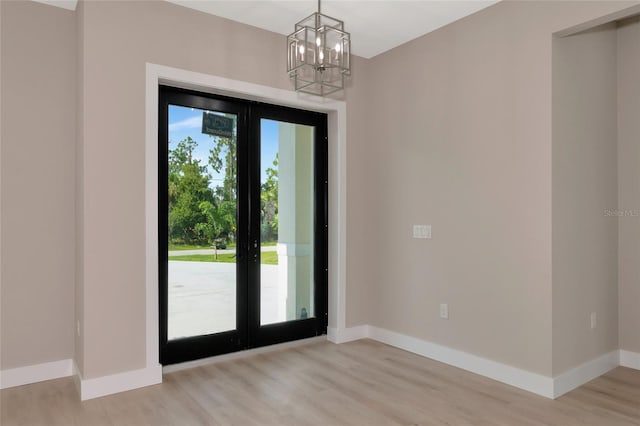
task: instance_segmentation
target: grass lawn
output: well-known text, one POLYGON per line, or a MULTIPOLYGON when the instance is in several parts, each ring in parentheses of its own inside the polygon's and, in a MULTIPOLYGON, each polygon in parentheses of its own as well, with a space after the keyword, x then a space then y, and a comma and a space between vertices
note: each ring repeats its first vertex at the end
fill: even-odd
MULTIPOLYGON (((174 244, 169 244, 168 250, 171 251, 197 250, 200 249, 210 249, 213 247, 210 245, 196 245, 174 244)), ((261 242, 261 246, 276 246, 278 242, 261 242)), ((232 249, 236 247, 236 243, 227 243, 227 249, 232 249)))
POLYGON ((205 245, 195 245, 175 244, 169 244, 169 248, 167 248, 171 251, 191 250, 204 249, 209 249, 212 247, 205 245))
MULTIPOLYGON (((182 261, 207 262, 213 262, 236 263, 236 255, 234 254, 224 253, 226 254, 218 254, 218 260, 214 260, 213 254, 201 255, 202 254, 192 255, 183 255, 169 256, 169 260, 182 261)), ((277 265, 278 261, 277 252, 273 251, 261 253, 261 264, 277 265)))

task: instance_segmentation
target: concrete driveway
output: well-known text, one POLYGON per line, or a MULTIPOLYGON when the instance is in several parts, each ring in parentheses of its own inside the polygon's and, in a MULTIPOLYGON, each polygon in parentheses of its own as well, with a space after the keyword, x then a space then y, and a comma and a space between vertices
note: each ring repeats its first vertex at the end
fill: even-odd
MULTIPOLYGON (((209 334, 236 329, 236 264, 228 263, 174 261, 169 261, 168 270, 168 339, 209 334)), ((277 318, 278 282, 278 265, 261 265, 261 324, 267 324, 281 321, 277 318)), ((185 250, 177 253, 185 254, 185 250)), ((201 254, 200 250, 194 254, 201 254)))

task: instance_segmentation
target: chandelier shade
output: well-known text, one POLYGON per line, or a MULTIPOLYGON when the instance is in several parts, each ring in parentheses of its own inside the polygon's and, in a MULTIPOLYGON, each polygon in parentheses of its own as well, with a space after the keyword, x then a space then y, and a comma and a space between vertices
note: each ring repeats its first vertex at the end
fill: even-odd
POLYGON ((295 90, 315 95, 324 96, 343 89, 345 78, 351 74, 350 59, 350 34, 344 30, 344 22, 320 13, 320 2, 318 2, 318 11, 309 16, 296 24, 294 32, 287 37, 287 69, 289 76, 294 82, 295 90))

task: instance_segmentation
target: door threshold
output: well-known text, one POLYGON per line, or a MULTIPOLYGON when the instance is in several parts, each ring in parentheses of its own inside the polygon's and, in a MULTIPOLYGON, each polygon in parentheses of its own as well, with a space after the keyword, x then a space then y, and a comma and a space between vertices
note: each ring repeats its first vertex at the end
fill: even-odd
POLYGON ((297 347, 316 342, 327 341, 327 335, 322 335, 309 338, 292 341, 250 349, 200 359, 186 362, 163 366, 162 371, 165 374, 192 368, 233 360, 245 358, 256 355, 290 348, 297 347))

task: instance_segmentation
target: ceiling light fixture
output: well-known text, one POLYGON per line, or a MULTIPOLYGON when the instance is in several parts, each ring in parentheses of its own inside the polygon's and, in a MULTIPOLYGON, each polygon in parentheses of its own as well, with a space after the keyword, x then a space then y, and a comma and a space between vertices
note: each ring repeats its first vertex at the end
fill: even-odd
POLYGON ((320 0, 318 0, 318 11, 299 22, 295 26, 295 31, 287 37, 287 68, 290 78, 294 80, 295 90, 301 92, 322 96, 330 94, 343 89, 345 77, 351 75, 350 60, 350 34, 344 31, 344 22, 322 14, 320 0))

